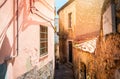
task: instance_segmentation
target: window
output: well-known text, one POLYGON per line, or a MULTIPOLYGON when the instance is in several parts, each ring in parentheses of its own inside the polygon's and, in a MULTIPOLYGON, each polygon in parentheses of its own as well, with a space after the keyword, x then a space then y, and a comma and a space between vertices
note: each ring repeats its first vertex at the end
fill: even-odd
POLYGON ((48 28, 44 26, 40 26, 40 56, 45 55, 48 53, 48 28))
POLYGON ((68 16, 68 28, 71 28, 72 24, 71 26, 72 23, 72 19, 71 21, 72 17, 72 13, 69 13, 68 16))

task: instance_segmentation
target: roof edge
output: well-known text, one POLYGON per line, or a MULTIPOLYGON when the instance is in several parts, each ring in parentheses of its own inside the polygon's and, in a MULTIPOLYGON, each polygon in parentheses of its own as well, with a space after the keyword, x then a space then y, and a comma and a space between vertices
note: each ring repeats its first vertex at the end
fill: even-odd
POLYGON ((58 9, 57 13, 58 15, 60 11, 73 2, 75 0, 70 0, 64 4, 60 9, 58 9))

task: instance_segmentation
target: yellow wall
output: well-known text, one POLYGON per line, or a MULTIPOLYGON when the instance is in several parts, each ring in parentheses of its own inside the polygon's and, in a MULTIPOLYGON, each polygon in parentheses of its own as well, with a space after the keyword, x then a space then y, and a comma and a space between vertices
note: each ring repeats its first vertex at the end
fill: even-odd
POLYGON ((94 32, 99 30, 100 28, 100 22, 101 16, 100 18, 101 12, 101 7, 104 0, 75 0, 77 1, 76 4, 76 11, 77 9, 76 14, 77 18, 76 19, 76 25, 75 30, 76 36, 88 33, 94 32))

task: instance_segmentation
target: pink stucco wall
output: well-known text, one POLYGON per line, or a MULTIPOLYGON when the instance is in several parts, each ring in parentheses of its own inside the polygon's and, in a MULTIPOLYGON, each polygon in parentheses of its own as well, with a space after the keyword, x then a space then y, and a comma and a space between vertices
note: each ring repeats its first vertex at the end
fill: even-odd
MULTIPOLYGON (((8 66, 7 73, 6 77, 9 79, 15 79, 20 76, 27 72, 36 66, 40 69, 50 61, 53 61, 54 63, 54 31, 53 27, 54 21, 54 0, 36 0, 33 4, 33 0, 19 0, 18 5, 18 11, 19 9, 18 16, 18 31, 19 35, 17 39, 17 15, 14 14, 17 14, 17 0, 7 0, 3 6, 1 7, 0 8, 0 22, 1 20, 0 27, 0 64, 2 64, 3 63, 5 58, 7 57, 11 57, 15 60, 8 61, 8 66), (40 57, 40 25, 48 26, 48 54, 45 56, 40 57), (18 52, 17 52, 17 48, 18 50, 18 52), (19 54, 17 56, 17 53, 19 54), (18 44, 17 42, 18 40, 18 44), (30 8, 31 7, 33 8, 30 8), (18 48, 17 47, 18 45, 18 48)), ((4 0, 0 1, 3 2, 4 2, 4 0)), ((53 64, 53 68, 54 70, 54 66, 53 64)))

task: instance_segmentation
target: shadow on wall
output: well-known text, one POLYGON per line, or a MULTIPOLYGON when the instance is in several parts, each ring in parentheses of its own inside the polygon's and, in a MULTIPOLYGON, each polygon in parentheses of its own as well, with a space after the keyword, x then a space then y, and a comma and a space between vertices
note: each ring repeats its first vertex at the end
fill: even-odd
POLYGON ((12 48, 11 47, 7 36, 6 35, 2 44, 2 46, 0 50, 0 79, 5 79, 5 77, 7 70, 7 62, 6 61, 8 57, 10 57, 11 52, 12 48))
POLYGON ((5 77, 7 70, 7 63, 5 62, 2 64, 0 64, 0 77, 1 79, 5 79, 5 77))

